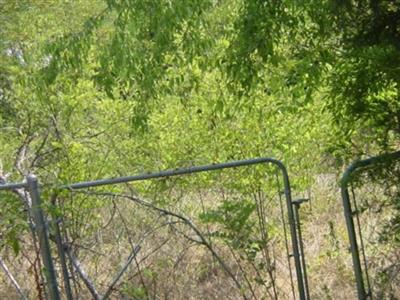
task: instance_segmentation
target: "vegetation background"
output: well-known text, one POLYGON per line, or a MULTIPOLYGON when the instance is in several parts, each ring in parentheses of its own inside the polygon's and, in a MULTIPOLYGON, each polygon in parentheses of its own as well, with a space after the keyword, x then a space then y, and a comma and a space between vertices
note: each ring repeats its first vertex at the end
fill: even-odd
MULTIPOLYGON (((305 204, 301 210, 311 295, 320 299, 354 298, 350 258, 338 190, 338 178, 352 160, 400 149, 400 2, 393 0, 305 0, 301 1, 221 0, 47 0, 0 0, 0 183, 21 181, 26 174, 33 173, 39 176, 49 214, 64 218, 73 254, 81 260, 100 289, 106 290, 111 276, 135 245, 141 247, 140 258, 111 292, 111 297, 133 299, 235 298, 246 295, 250 298, 279 298, 272 285, 288 287, 273 275, 264 281, 272 269, 253 263, 264 247, 254 243, 255 226, 251 226, 261 198, 275 199, 276 183, 268 180, 261 196, 253 196, 261 188, 260 177, 274 170, 246 170, 103 189, 101 194, 60 193, 57 199, 50 199, 55 187, 66 183, 262 156, 280 158, 288 168, 295 196, 311 198, 311 204, 305 204), (115 194, 140 195, 157 207, 178 212, 199 224, 206 239, 214 245, 231 269, 238 268, 233 277, 243 283, 240 290, 203 247, 186 248, 188 244, 204 246, 187 233, 187 224, 175 225, 151 208, 116 200, 115 194), (247 256, 251 248, 258 254, 247 256)), ((357 187, 362 198, 363 223, 369 245, 367 251, 375 270, 372 276, 377 298, 399 299, 399 167, 395 166, 388 171, 376 170, 364 176, 357 187)), ((31 236, 26 210, 29 200, 25 195, 14 193, 0 196, 0 257, 3 265, 7 265, 29 298, 43 298, 35 240, 31 236), (28 278, 17 269, 28 270, 28 278)), ((0 276, 0 298, 19 298, 3 272, 0 276)), ((279 214, 271 200, 266 202, 268 224, 276 224, 279 214)), ((85 298, 90 294, 77 278, 76 297, 85 298)), ((271 245, 269 255, 278 258, 284 244, 271 245)))

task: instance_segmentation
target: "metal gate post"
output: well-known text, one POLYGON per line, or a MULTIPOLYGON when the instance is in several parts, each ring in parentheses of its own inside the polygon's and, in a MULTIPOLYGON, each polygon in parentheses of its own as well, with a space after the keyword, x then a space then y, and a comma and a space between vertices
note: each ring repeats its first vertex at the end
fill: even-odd
POLYGON ((58 224, 62 221, 58 220, 54 223, 54 233, 57 245, 58 254, 63 275, 64 287, 64 288, 66 295, 67 300, 73 300, 72 287, 71 289, 70 281, 70 277, 68 269, 66 256, 65 253, 65 249, 63 241, 60 230, 60 225, 58 224))
POLYGON ((307 299, 310 299, 310 295, 309 290, 307 273, 306 266, 304 249, 302 233, 301 228, 300 213, 299 215, 300 205, 303 203, 308 201, 308 199, 297 199, 292 202, 294 206, 295 218, 296 227, 297 227, 298 242, 300 250, 301 260, 302 265, 303 277, 306 295, 307 299))
POLYGON ((51 300, 59 300, 60 298, 57 282, 56 276, 53 264, 49 242, 47 226, 44 217, 43 211, 41 207, 39 187, 37 178, 33 175, 27 175, 27 182, 28 190, 30 194, 32 202, 32 210, 33 216, 35 223, 35 231, 37 232, 39 240, 42 259, 45 267, 45 272, 44 270, 48 290, 51 300))
POLYGON ((282 171, 283 180, 284 184, 284 192, 286 199, 288 217, 292 243, 293 254, 295 265, 299 296, 301 300, 307 300, 306 296, 303 275, 302 266, 299 248, 295 217, 293 208, 294 204, 292 200, 290 183, 288 173, 285 167, 282 162, 278 161, 276 163, 282 171))
POLYGON ((342 184, 341 189, 343 207, 350 245, 350 250, 352 255, 353 267, 356 282, 358 297, 359 300, 363 300, 366 299, 366 295, 360 260, 358 247, 355 230, 352 214, 352 212, 348 190, 346 185, 342 184))

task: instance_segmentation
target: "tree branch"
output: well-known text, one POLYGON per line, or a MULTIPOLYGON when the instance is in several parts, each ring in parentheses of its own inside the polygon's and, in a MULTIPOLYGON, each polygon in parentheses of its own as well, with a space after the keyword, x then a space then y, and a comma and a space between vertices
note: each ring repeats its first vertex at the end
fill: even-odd
POLYGON ((102 299, 100 295, 97 291, 93 283, 89 278, 85 271, 82 268, 79 262, 74 256, 71 251, 70 247, 66 246, 65 250, 72 264, 84 283, 95 300, 100 300, 102 299))
MULTIPOLYGON (((128 199, 143 206, 156 211, 164 215, 168 215, 179 219, 193 230, 200 240, 200 243, 204 245, 211 253, 216 259, 225 271, 232 279, 239 290, 242 290, 242 287, 240 283, 236 278, 229 268, 219 255, 218 255, 214 249, 201 232, 189 219, 181 215, 171 211, 158 207, 151 203, 136 196, 121 195, 113 193, 107 192, 95 192, 81 191, 77 191, 77 193, 82 193, 92 195, 103 196, 116 197, 128 199)), ((244 299, 248 299, 244 294, 243 297, 244 299)))
POLYGON ((3 269, 7 276, 10 280, 12 284, 15 288, 20 296, 21 299, 23 300, 27 300, 27 298, 24 294, 21 287, 20 286, 14 277, 11 273, 1 257, 0 258, 0 267, 3 269))
POLYGON ((134 247, 125 264, 118 273, 115 277, 112 282, 109 286, 102 298, 102 300, 104 300, 108 298, 111 294, 113 290, 114 287, 126 271, 140 250, 140 246, 135 246, 137 247, 134 247))

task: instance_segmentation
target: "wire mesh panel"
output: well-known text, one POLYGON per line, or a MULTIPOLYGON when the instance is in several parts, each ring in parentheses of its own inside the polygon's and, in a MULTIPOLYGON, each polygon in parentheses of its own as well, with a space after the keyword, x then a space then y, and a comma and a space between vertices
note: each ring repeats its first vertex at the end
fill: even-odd
POLYGON ((351 246, 359 297, 361 299, 400 299, 400 293, 400 208, 400 157, 399 152, 388 159, 368 160, 352 170, 351 179, 348 183, 347 193, 344 198, 348 197, 350 216, 352 222, 354 239, 349 231, 351 246))
POLYGON ((280 171, 276 166, 265 164, 218 170, 211 172, 190 172, 176 176, 151 176, 145 180, 140 176, 133 182, 115 185, 94 184, 98 187, 71 185, 68 190, 61 191, 56 197, 62 222, 58 225, 61 243, 60 252, 66 255, 65 268, 68 274, 63 286, 70 283, 72 298, 85 299, 89 297, 97 298, 154 299, 239 299, 297 299, 299 292, 291 241, 290 214, 280 171))

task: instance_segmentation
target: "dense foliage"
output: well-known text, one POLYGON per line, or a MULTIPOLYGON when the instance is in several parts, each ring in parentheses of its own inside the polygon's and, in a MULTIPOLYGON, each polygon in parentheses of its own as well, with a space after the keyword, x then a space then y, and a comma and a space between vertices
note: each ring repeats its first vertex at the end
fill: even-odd
MULTIPOLYGON (((0 181, 20 181, 23 175, 35 172, 46 185, 44 191, 50 194, 51 188, 62 183, 137 173, 154 170, 262 156, 276 157, 283 160, 290 170, 295 188, 304 191, 317 174, 334 173, 356 158, 399 149, 400 142, 400 2, 385 0, 358 1, 342 0, 267 1, 257 0, 184 0, 154 1, 142 0, 16 1, 0 0, 0 181)), ((17 254, 19 250, 19 234, 28 230, 16 195, 8 195, 5 204, 1 206, 0 247, 12 247, 17 254)), ((204 215, 208 222, 225 224, 228 237, 234 236, 235 227, 217 214, 204 215)), ((239 210, 236 203, 224 202, 219 209, 239 210)), ((239 214, 254 209, 250 202, 239 214)))

